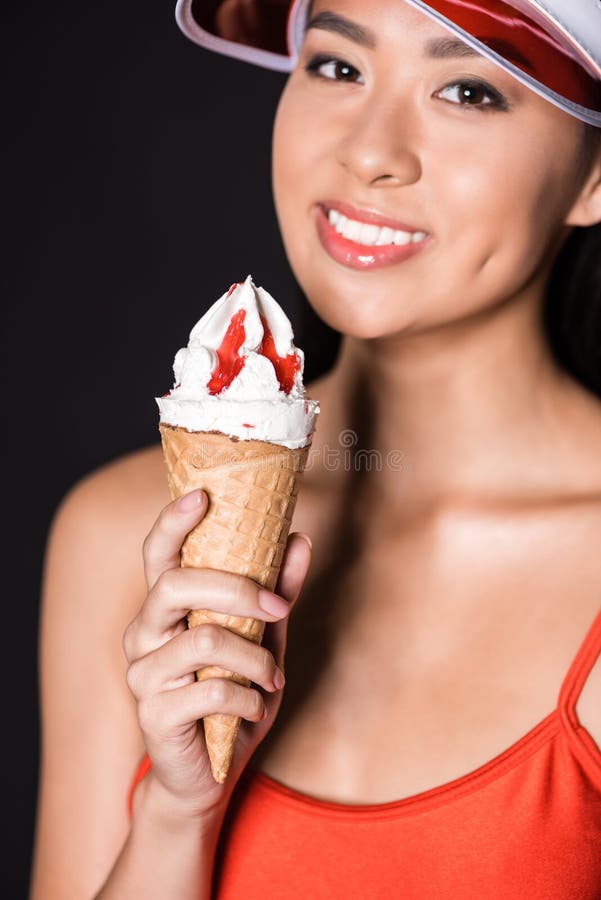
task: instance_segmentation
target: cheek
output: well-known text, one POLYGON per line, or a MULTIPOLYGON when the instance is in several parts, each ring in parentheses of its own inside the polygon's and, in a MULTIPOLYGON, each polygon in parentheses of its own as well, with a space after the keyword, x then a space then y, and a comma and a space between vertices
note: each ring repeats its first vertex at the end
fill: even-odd
POLYGON ((342 269, 316 254, 310 209, 313 202, 346 184, 336 153, 341 121, 332 114, 321 116, 317 125, 316 108, 299 96, 291 83, 282 96, 274 124, 273 149, 273 194, 284 245, 296 278, 319 315, 333 328, 358 337, 374 337, 402 329, 407 331, 443 324, 494 306, 524 287, 544 260, 561 225, 565 197, 557 189, 563 178, 561 163, 544 151, 550 141, 504 140, 490 138, 457 142, 457 129, 448 135, 424 133, 420 149, 423 176, 418 184, 399 191, 399 216, 409 205, 433 226, 437 245, 417 263, 363 275, 342 269))
POLYGON ((455 269, 454 281, 473 278, 493 293, 497 288, 510 294, 530 277, 544 257, 556 231, 560 217, 557 193, 558 174, 537 148, 522 145, 511 148, 490 144, 477 155, 467 149, 452 152, 447 149, 443 157, 432 163, 434 188, 431 198, 439 197, 440 247, 456 250, 447 256, 448 266, 455 269))
POLYGON ((286 207, 294 202, 294 198, 303 184, 305 173, 310 170, 316 153, 315 143, 306 137, 311 134, 310 124, 311 114, 310 105, 299 101, 293 85, 285 88, 276 113, 273 132, 272 176, 274 196, 277 210, 282 213, 282 225, 287 226, 286 207))
POLYGON ((527 211, 535 202, 531 180, 506 156, 491 152, 491 148, 482 147, 478 156, 469 148, 449 150, 447 145, 443 154, 432 158, 425 168, 425 178, 434 186, 430 196, 433 203, 439 202, 437 209, 433 210, 434 220, 438 222, 445 237, 464 235, 472 240, 491 239, 510 230, 527 217, 527 211))

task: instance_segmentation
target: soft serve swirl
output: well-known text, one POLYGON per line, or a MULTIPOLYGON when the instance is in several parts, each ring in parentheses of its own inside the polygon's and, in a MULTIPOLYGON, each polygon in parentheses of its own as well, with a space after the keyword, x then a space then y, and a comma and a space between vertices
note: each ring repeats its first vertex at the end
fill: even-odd
POLYGON ((156 398, 162 423, 182 427, 189 431, 217 431, 236 438, 267 441, 295 449, 310 443, 319 409, 319 402, 306 397, 303 381, 304 353, 294 345, 291 323, 275 299, 265 289, 255 286, 250 275, 245 281, 234 285, 208 310, 191 331, 188 346, 177 351, 173 367, 175 378, 174 387, 162 397, 156 398))

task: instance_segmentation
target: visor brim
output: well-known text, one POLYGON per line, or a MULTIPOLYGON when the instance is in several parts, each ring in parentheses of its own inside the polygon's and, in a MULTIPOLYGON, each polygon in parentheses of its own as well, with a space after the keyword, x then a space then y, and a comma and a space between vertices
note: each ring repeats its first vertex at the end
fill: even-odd
MULTIPOLYGON (((472 2, 448 1, 403 0, 423 13, 542 97, 569 114, 593 126, 601 127, 601 68, 560 23, 530 0, 476 0, 472 2), (503 39, 503 20, 512 18, 498 13, 500 7, 514 10, 521 26, 530 24, 532 33, 539 34, 538 45, 533 44, 538 65, 537 78, 530 74, 528 66, 518 65, 498 50, 512 43, 503 39), (474 15, 474 10, 488 15, 497 34, 493 37, 473 34, 460 24, 474 15), (590 106, 580 101, 593 100, 590 106)), ((177 0, 176 19, 181 30, 193 41, 204 48, 239 60, 283 73, 293 71, 304 38, 309 0, 255 0, 177 0)), ((505 30, 512 37, 511 30, 516 24, 510 21, 505 30)))

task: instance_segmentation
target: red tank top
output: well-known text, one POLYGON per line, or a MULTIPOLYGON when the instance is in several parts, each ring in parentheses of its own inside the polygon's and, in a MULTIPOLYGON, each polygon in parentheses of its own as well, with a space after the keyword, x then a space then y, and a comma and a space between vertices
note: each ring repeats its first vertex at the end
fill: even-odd
MULTIPOLYGON (((587 677, 601 650, 601 614, 600 610, 564 679, 556 708, 546 718, 504 752, 471 773, 411 797, 383 804, 358 806, 321 801, 292 790, 249 765, 236 786, 223 828, 216 861, 214 897, 218 900, 362 900, 397 897, 407 900, 597 900, 601 897, 601 751, 576 717, 575 706, 587 677)), ((151 767, 146 756, 137 770, 128 798, 130 814, 133 790, 151 767)))

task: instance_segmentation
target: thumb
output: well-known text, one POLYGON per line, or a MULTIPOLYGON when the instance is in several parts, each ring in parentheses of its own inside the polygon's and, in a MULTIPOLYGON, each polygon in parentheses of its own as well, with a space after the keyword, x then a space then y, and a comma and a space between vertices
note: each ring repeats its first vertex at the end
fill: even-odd
POLYGON ((148 588, 151 589, 160 575, 167 569, 179 567, 181 559, 180 552, 186 536, 200 521, 208 509, 208 498, 205 491, 196 489, 181 496, 164 507, 144 541, 143 548, 144 569, 148 588))

